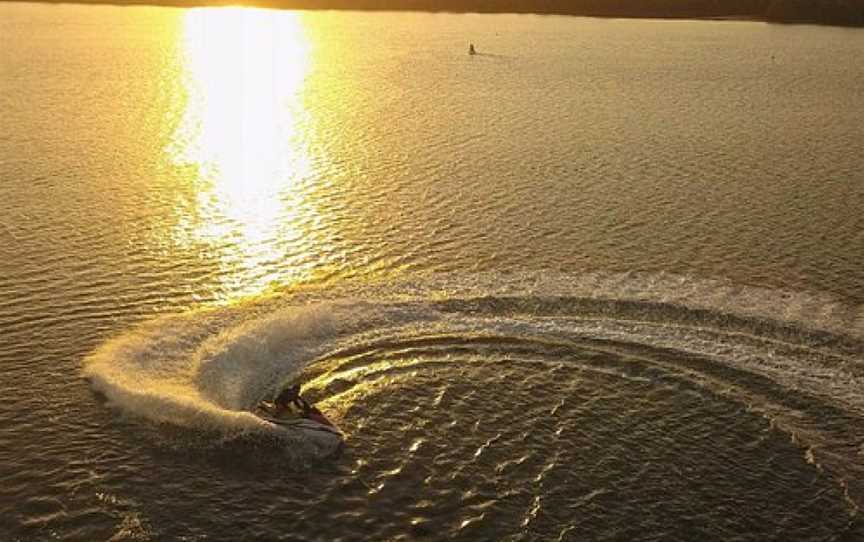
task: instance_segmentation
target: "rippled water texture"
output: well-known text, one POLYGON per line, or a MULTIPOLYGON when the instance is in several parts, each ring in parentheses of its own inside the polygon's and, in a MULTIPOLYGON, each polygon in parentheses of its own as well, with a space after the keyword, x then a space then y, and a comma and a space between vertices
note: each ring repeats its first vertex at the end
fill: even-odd
POLYGON ((49 6, 4 3, 0 5, 0 422, 0 539, 569 540, 854 540, 864 537, 864 293, 864 181, 860 145, 864 138, 864 33, 858 30, 732 22, 594 20, 560 17, 49 6), (285 438, 247 411, 293 377, 304 380, 308 394, 348 435, 342 456, 323 461, 310 457, 302 440, 285 438))

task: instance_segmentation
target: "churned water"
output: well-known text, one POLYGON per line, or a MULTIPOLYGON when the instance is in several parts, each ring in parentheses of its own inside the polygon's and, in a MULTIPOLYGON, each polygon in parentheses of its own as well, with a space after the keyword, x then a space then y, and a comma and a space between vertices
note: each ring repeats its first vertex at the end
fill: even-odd
POLYGON ((4 4, 0 6, 0 470, 0 539, 235 540, 856 540, 864 537, 864 214, 864 31, 740 22, 599 20, 562 17, 99 7, 4 4), (323 461, 309 456, 303 441, 277 434, 248 411, 293 378, 347 434, 343 454, 323 461))

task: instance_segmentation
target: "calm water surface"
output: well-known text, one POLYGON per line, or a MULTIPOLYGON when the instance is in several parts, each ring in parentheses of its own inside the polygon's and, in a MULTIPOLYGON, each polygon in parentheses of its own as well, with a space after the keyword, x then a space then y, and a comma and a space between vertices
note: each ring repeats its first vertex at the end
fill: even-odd
POLYGON ((3 3, 0 10, 0 538, 6 540, 386 540, 856 540, 864 538, 864 159, 864 31, 732 22, 594 20, 562 17, 91 7, 3 3), (281 441, 247 411, 286 381, 295 377, 348 434, 343 455, 323 462, 309 457, 302 443, 281 441))

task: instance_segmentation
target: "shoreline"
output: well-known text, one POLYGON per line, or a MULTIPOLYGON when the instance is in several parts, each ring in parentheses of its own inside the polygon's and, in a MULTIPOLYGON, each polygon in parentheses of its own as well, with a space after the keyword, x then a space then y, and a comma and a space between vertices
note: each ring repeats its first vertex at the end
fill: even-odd
MULTIPOLYGON (((602 8, 593 4, 591 0, 582 3, 568 4, 554 0, 538 5, 522 0, 495 2, 489 0, 445 1, 425 0, 397 0, 389 2, 378 0, 257 0, 234 2, 230 0, 45 0, 0 0, 3 3, 28 3, 51 4, 171 7, 188 8, 215 7, 242 7, 272 9, 322 11, 397 12, 447 13, 458 14, 502 14, 551 15, 615 19, 647 19, 713 21, 734 21, 864 28, 864 0, 859 1, 860 6, 850 6, 839 1, 811 6, 813 13, 801 12, 801 0, 793 0, 780 6, 775 2, 770 4, 771 13, 760 10, 719 10, 712 4, 710 9, 700 9, 682 1, 681 9, 639 9, 626 7, 617 9, 602 8), (790 15, 783 11, 789 5, 795 8, 790 15), (828 8, 837 7, 843 11, 832 11, 828 8)), ((765 5, 764 0, 756 0, 752 6, 765 5)))

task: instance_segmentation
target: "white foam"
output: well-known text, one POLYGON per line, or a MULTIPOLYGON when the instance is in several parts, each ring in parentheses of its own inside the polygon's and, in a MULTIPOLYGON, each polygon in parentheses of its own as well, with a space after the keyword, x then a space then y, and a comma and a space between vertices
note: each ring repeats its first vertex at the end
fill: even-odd
POLYGON ((156 421, 188 427, 234 433, 265 432, 271 427, 247 410, 282 381, 297 373, 323 343, 322 339, 330 333, 329 312, 322 307, 300 308, 281 310, 265 317, 244 321, 230 307, 159 318, 106 342, 85 359, 83 374, 111 405, 125 412, 156 421))
POLYGON ((832 298, 818 294, 782 292, 672 275, 623 274, 611 275, 596 274, 576 276, 543 274, 511 276, 434 277, 424 282, 394 286, 344 285, 337 291, 309 291, 278 296, 266 302, 207 309, 156 319, 106 342, 85 359, 83 373, 110 404, 127 413, 158 422, 235 434, 268 431, 269 426, 248 411, 260 400, 276 392, 281 384, 297 376, 308 364, 334 350, 348 346, 363 348, 375 340, 437 333, 533 336, 549 333, 617 340, 699 354, 769 377, 793 388, 809 387, 821 395, 833 395, 845 401, 861 401, 847 383, 859 381, 842 372, 844 368, 807 367, 807 359, 775 358, 770 342, 756 346, 737 341, 734 332, 700 334, 699 322, 692 322, 692 329, 680 322, 627 323, 633 316, 610 314, 605 320, 577 323, 579 314, 531 314, 532 307, 555 303, 554 298, 610 300, 616 303, 649 302, 662 307, 707 310, 714 315, 764 319, 791 326, 861 338, 862 307, 849 307, 832 298), (440 302, 481 300, 485 296, 515 299, 526 307, 518 315, 496 314, 494 302, 484 313, 442 307, 440 302), (843 374, 846 383, 829 377, 843 374))

